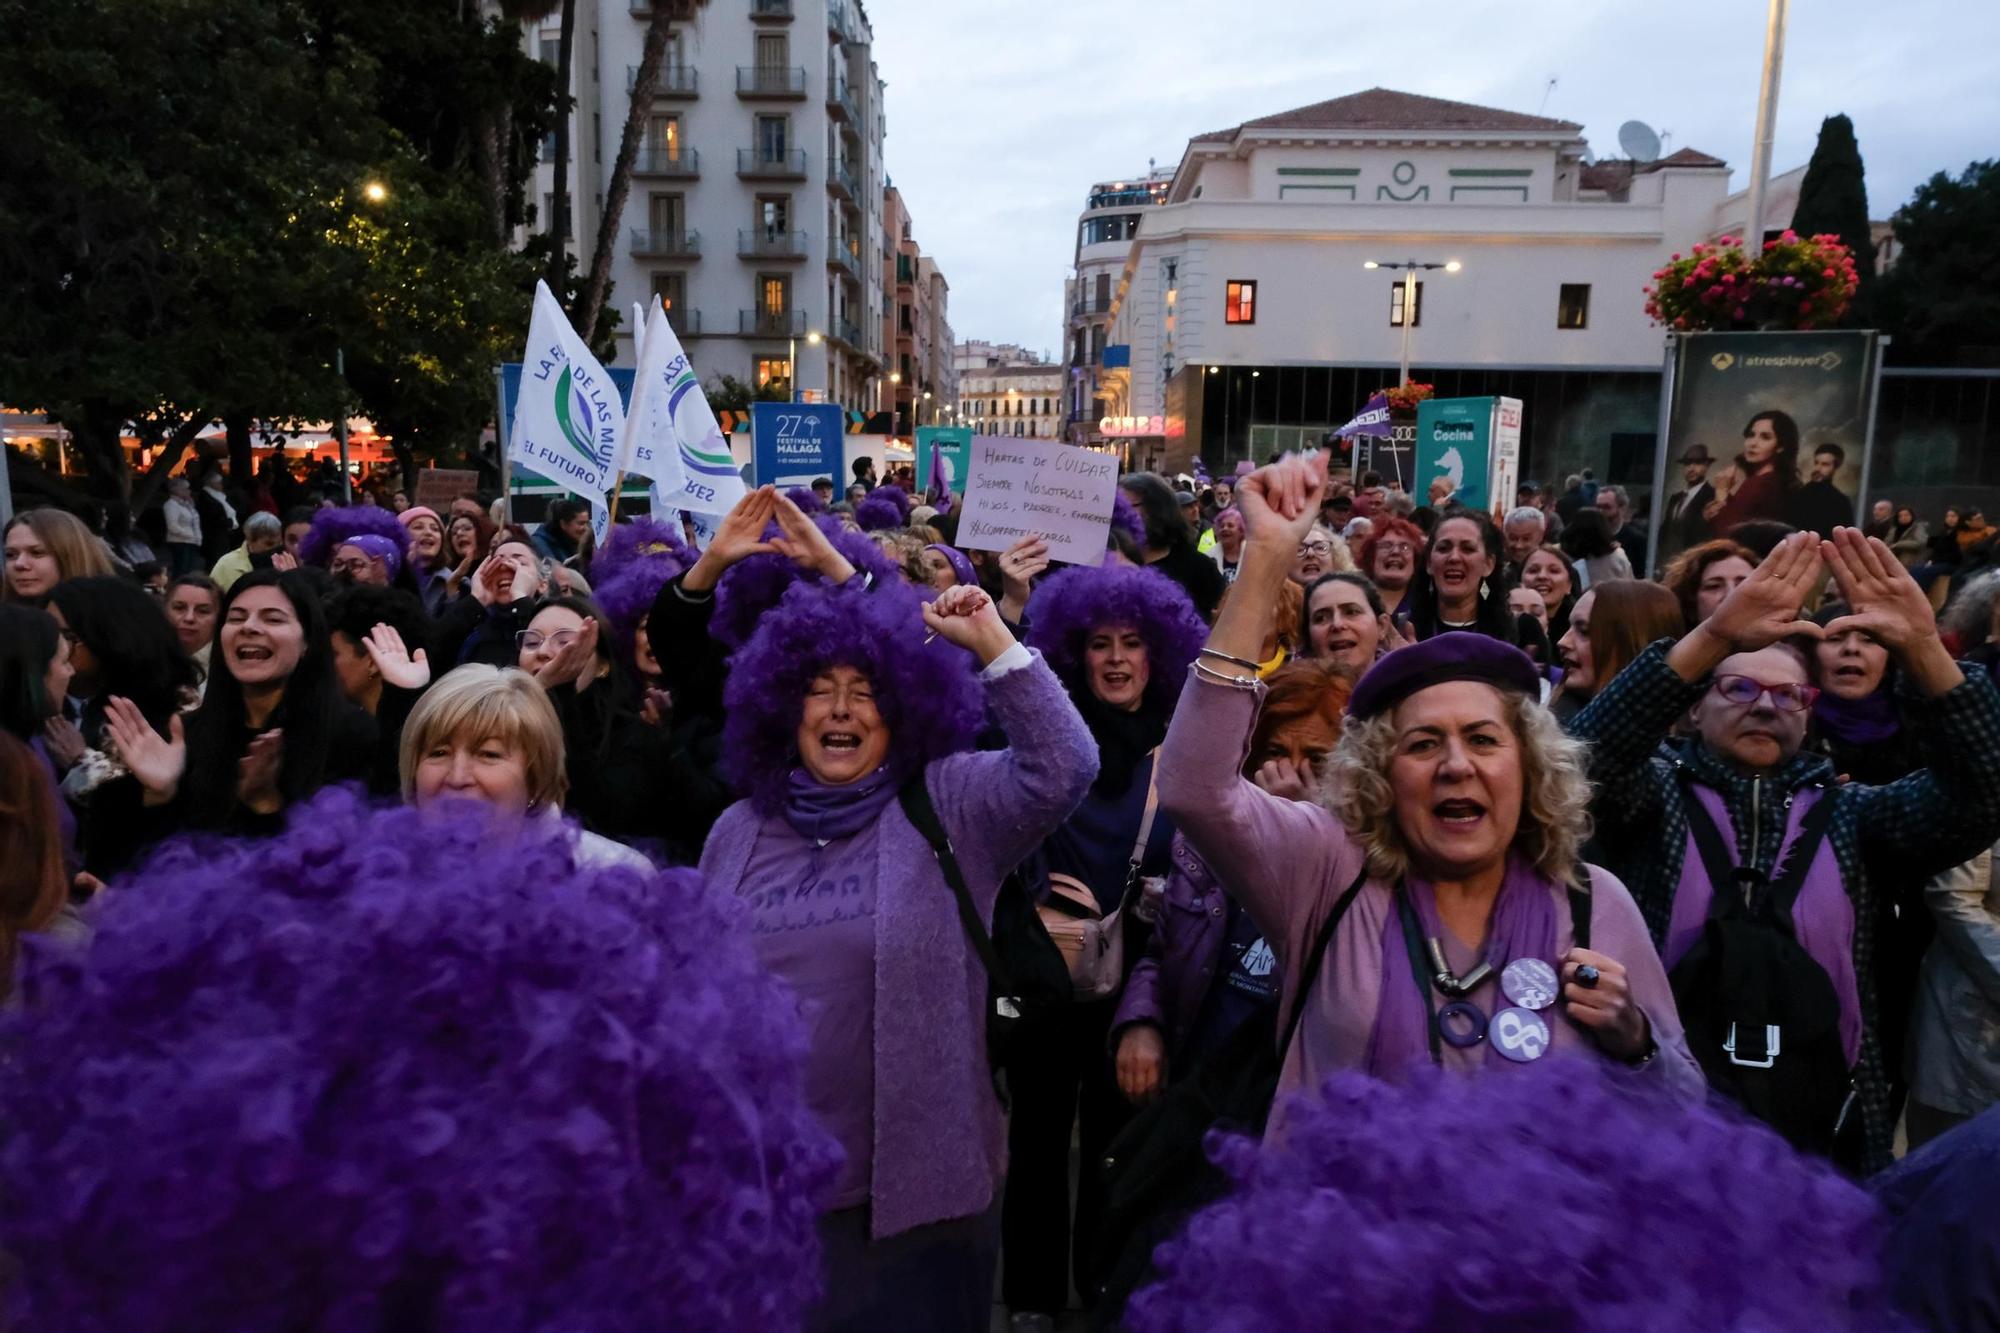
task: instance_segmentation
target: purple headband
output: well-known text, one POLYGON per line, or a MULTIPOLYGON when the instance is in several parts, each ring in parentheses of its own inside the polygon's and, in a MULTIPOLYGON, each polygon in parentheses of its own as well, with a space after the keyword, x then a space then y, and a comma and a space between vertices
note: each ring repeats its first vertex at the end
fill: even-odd
POLYGON ((940 553, 951 565, 956 574, 959 585, 978 586, 977 574, 968 558, 963 553, 948 545, 939 543, 930 545, 927 549, 940 553))
POLYGON ((393 580, 400 572, 402 564, 402 553, 395 543, 385 537, 370 533, 365 533, 343 538, 337 546, 353 547, 364 552, 370 557, 384 561, 389 577, 393 580))

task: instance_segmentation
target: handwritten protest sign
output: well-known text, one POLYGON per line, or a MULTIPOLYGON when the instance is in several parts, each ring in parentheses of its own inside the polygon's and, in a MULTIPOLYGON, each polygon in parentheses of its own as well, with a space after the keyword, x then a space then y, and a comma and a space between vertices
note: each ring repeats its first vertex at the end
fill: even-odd
POLYGON ((432 508, 442 513, 458 495, 479 490, 480 475, 477 470, 464 469, 426 468, 418 471, 414 504, 432 508))
POLYGON ((1068 444, 997 436, 974 436, 969 449, 968 474, 956 541, 960 548, 1001 551, 1026 534, 1043 536, 1054 560, 1095 566, 1103 563, 1118 477, 1118 458, 1068 444))

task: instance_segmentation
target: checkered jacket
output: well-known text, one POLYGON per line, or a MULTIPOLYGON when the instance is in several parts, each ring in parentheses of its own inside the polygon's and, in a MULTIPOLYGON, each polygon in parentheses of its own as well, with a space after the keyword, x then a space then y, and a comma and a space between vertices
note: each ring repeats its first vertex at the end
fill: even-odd
MULTIPOLYGON (((1706 691, 1709 682, 1685 683, 1666 663, 1669 641, 1648 648, 1570 722, 1570 734, 1589 743, 1596 834, 1590 859, 1618 874, 1637 900, 1657 946, 1665 939, 1687 847, 1688 824, 1680 772, 1723 794, 1736 832, 1738 860, 1769 873, 1780 850, 1793 793, 1837 781, 1833 766, 1824 756, 1802 752, 1769 777, 1749 778, 1724 765, 1696 740, 1667 741, 1672 726, 1706 691)), ((1828 798, 1836 803, 1828 833, 1855 913, 1854 958, 1864 1029, 1855 1074, 1869 1172, 1889 1164, 1893 1124, 1876 1025, 1878 1014, 1873 961, 1876 887, 1918 889, 1933 876, 1968 860, 2000 839, 2000 692, 1982 671, 1939 698, 1906 697, 1904 713, 1928 766, 1890 785, 1837 785, 1828 798)), ((1905 910, 1927 910, 1915 892, 1905 910)))

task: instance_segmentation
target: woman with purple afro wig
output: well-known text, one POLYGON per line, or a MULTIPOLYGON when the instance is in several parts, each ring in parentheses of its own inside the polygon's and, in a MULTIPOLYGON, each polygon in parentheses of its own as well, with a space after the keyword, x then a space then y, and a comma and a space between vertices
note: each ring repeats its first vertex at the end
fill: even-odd
POLYGON ((759 958, 798 994, 809 1024, 808 1096, 848 1152, 822 1221, 828 1296, 815 1327, 981 1331, 989 1324, 1005 1129, 986 1053, 987 976, 961 922, 961 909, 990 922, 1003 878, 1068 814, 1096 772, 1090 736, 1049 667, 1014 639, 981 589, 954 586, 928 604, 903 585, 796 580, 729 662, 724 763, 748 798, 729 808, 710 835, 700 865, 710 884, 747 902, 759 958), (926 808, 962 873, 955 892, 918 820, 926 808), (970 750, 983 710, 1006 732, 1008 750, 970 750))
MULTIPOLYGON (((1138 897, 1141 878, 1168 874, 1173 822, 1157 816, 1153 756, 1166 731, 1180 687, 1207 630, 1181 586, 1149 569, 1127 565, 1064 568, 1042 580, 1029 603, 1027 643, 1043 654, 1089 727, 1099 758, 1098 777, 1076 810, 1043 844, 1040 860, 1062 911, 1089 916, 1107 916, 1138 897)), ((1003 1297, 1014 1313, 1056 1316, 1065 1308, 1073 1247, 1077 1289, 1089 1293, 1098 1286, 1094 1250, 1105 1191, 1100 1167, 1104 1150, 1131 1114, 1104 1053, 1120 995, 1116 991, 1040 1021, 1050 1030, 1022 1044, 1022 1055, 1010 1067, 1009 1180, 1004 1217, 1003 1297), (1072 1229, 1068 1171, 1073 1127, 1080 1136, 1081 1162, 1072 1229)))
POLYGON ((1491 1329, 1594 1333, 1609 1328, 1834 1332, 1905 1328, 1892 1311, 1875 1253, 1881 1226, 1872 1199, 1826 1164, 1798 1155, 1774 1133, 1722 1111, 1662 1098, 1585 1060, 1543 1060, 1524 1078, 1449 1079, 1436 1076, 1401 1085, 1343 1073, 1290 1107, 1283 1141, 1262 1148, 1241 1137, 1214 1141, 1211 1149, 1239 1184, 1234 1196, 1196 1215, 1182 1236, 1154 1252, 1161 1281, 1132 1298, 1124 1324, 1136 1333, 1364 1329, 1395 1333, 1491 1329))
POLYGON ((326 507, 315 512, 309 531, 300 539, 298 557, 302 564, 331 569, 337 582, 396 586, 419 596, 423 595, 412 561, 413 535, 394 511, 373 504, 348 507, 326 507))
POLYGON ((88 950, 30 956, 18 1008, 0 1020, 0 1118, 10 1133, 0 1156, 0 1245, 16 1278, 6 1307, 16 1333, 181 1330, 529 1330, 792 1329, 819 1291, 814 1199, 832 1177, 839 1151, 803 1099, 804 1036, 785 994, 754 961, 739 906, 688 871, 654 873, 582 863, 558 826, 507 821, 481 807, 371 811, 352 795, 326 793, 274 840, 174 844, 102 905, 88 950))
POLYGON ((913 506, 912 498, 898 486, 884 485, 876 488, 855 507, 854 519, 863 532, 873 532, 901 527, 907 523, 913 506))

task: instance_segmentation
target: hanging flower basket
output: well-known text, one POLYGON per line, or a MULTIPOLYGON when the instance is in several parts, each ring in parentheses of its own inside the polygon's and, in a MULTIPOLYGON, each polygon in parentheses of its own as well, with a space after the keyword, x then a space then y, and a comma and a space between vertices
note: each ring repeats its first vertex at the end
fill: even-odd
POLYGON ((1716 244, 1697 243, 1686 257, 1677 253, 1654 276, 1654 285, 1645 288, 1646 312, 1655 322, 1678 331, 1806 330, 1833 326, 1849 308, 1859 284, 1851 252, 1832 234, 1803 238, 1788 230, 1752 259, 1737 238, 1725 236, 1716 244))
POLYGON ((1412 415, 1416 412, 1418 404, 1433 397, 1435 393, 1435 387, 1427 383, 1412 382, 1407 385, 1386 387, 1379 391, 1385 394, 1392 413, 1399 415, 1407 414, 1412 415))

